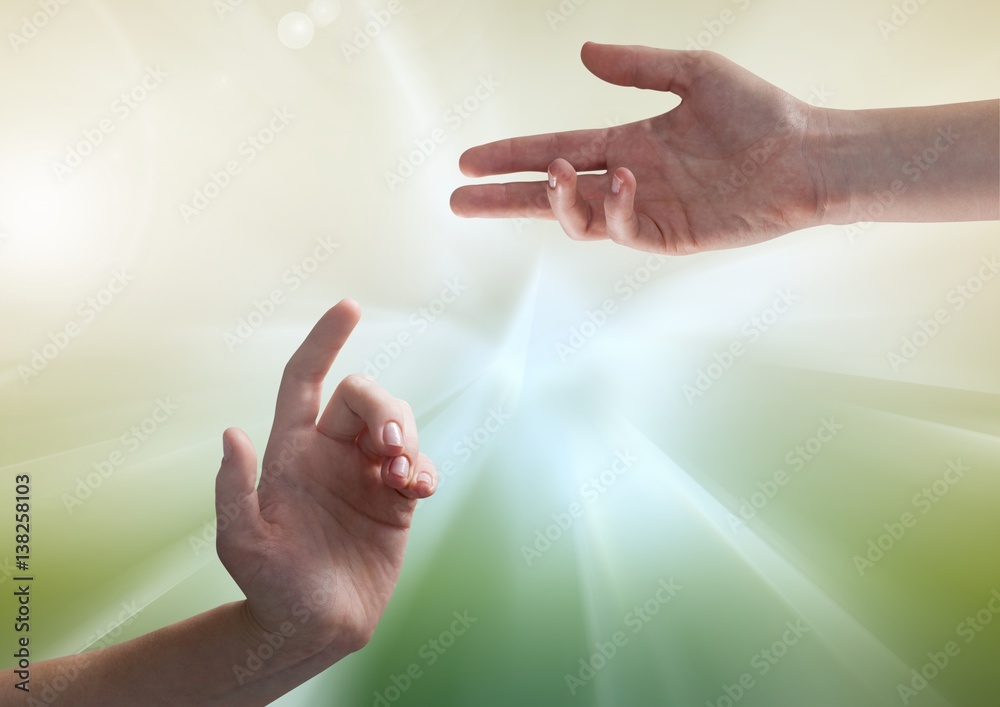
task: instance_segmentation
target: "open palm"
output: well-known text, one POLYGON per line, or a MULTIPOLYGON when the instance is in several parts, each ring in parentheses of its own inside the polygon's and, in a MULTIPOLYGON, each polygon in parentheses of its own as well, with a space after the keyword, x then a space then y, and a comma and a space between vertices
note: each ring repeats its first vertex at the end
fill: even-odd
POLYGON ((663 115, 622 126, 509 139, 473 148, 463 155, 459 166, 467 176, 478 177, 521 172, 547 172, 547 181, 460 187, 452 196, 452 209, 459 216, 505 218, 556 218, 569 236, 581 240, 606 239, 651 252, 676 254, 747 245, 821 222, 824 199, 823 182, 809 155, 807 136, 823 129, 810 107, 716 53, 586 44, 581 52, 584 63, 595 75, 614 84, 675 93, 682 103, 663 115))

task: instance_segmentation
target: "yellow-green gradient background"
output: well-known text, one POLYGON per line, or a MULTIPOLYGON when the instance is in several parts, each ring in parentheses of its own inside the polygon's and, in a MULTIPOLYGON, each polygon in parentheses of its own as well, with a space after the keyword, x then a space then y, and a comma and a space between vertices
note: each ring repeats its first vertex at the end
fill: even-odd
MULTIPOLYGON (((282 366, 321 312, 346 295, 362 303, 364 318, 328 382, 375 364, 384 387, 414 405, 424 448, 448 474, 437 496, 421 505, 399 589, 371 645, 280 701, 282 705, 377 705, 376 692, 395 705, 732 705, 724 689, 751 675, 739 706, 904 705, 897 688, 953 640, 961 650, 908 704, 993 707, 1000 692, 1000 621, 988 607, 1000 580, 1000 413, 1000 278, 957 306, 955 292, 1000 250, 997 223, 820 227, 753 248, 664 261, 647 280, 647 257, 606 243, 573 244, 551 223, 460 221, 447 208, 462 149, 500 137, 633 121, 674 107, 677 98, 605 85, 584 70, 577 55, 585 39, 684 48, 694 37, 802 99, 842 109, 995 99, 1000 85, 1000 5, 982 0, 907 0, 908 21, 886 39, 877 24, 895 12, 889 0, 575 1, 555 23, 558 0, 398 0, 402 9, 366 49, 346 60, 342 47, 383 3, 343 0, 341 14, 298 50, 281 43, 280 18, 306 9, 307 0, 245 0, 221 15, 211 0, 71 0, 17 52, 8 40, 40 6, 35 0, 4 0, 0 13, 0 319, 0 499, 0 562, 13 554, 13 479, 32 474, 33 646, 37 660, 133 637, 240 596, 212 549, 213 489, 224 427, 242 426, 263 450, 282 366), (942 307, 950 319, 914 360, 894 369, 886 357, 942 307), (565 679, 619 630, 627 639, 610 663, 572 694, 565 679), (691 404, 683 391, 735 340, 748 352, 691 404), (234 159, 241 173, 189 223, 178 209, 234 159), (52 168, 106 118, 113 128, 72 173, 59 180, 52 168), (26 383, 17 371, 71 324, 81 326, 67 347, 26 383), (235 347, 225 339, 276 288, 285 297, 246 341, 235 347), (295 117, 253 161, 240 145, 283 109, 295 117), (915 521, 872 566, 859 571, 855 561, 908 511, 915 521), (392 189, 385 177, 437 129, 444 140, 392 189), (428 649, 464 610, 477 621, 431 664, 428 649), (167 75, 133 110, 117 102, 140 82, 150 66, 167 75), (129 285, 93 318, 87 304, 123 269, 129 285), (812 628, 774 662, 761 658, 796 620, 812 628), (311 266, 318 238, 337 245, 306 281, 286 272, 311 266), (759 487, 774 491, 746 523, 732 521, 759 487), (160 400, 176 408, 131 441, 160 400), (657 613, 635 633, 634 608, 650 601, 657 613), (754 341, 743 325, 757 315, 773 324, 754 341), (615 311, 599 328, 587 316, 610 299, 615 311), (683 587, 664 605, 654 599, 659 581, 683 587), (767 312, 781 291, 796 302, 775 319, 767 312), (422 674, 403 691, 391 689, 412 663, 422 674), (953 485, 943 481, 949 460, 969 468, 953 485), (732 21, 717 38, 706 30, 725 10, 732 21), (978 613, 992 622, 969 634, 962 622, 978 613), (526 559, 526 550, 548 531, 550 548, 526 559), (105 480, 94 468, 112 457, 122 462, 105 480), (943 493, 932 505, 918 496, 937 481, 943 493), (579 517, 550 528, 576 502, 579 517), (832 418, 827 442, 809 441, 832 418), (607 475, 618 454, 634 460, 607 475)), ((13 664, 10 561, 0 571, 0 666, 13 664)))

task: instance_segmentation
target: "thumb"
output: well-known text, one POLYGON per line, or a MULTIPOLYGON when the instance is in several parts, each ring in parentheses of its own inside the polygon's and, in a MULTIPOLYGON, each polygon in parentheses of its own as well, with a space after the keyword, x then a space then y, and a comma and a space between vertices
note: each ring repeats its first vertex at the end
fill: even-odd
POLYGON ((220 539, 225 535, 245 536, 253 533, 259 518, 259 505, 255 487, 257 472, 257 457, 251 441, 243 431, 235 428, 230 428, 223 433, 223 459, 216 481, 216 504, 218 535, 220 539))
POLYGON ((582 48, 581 57, 584 64, 595 76, 612 84, 674 93, 682 98, 687 94, 691 86, 698 77, 710 70, 711 53, 659 49, 642 46, 610 45, 587 42, 582 48))

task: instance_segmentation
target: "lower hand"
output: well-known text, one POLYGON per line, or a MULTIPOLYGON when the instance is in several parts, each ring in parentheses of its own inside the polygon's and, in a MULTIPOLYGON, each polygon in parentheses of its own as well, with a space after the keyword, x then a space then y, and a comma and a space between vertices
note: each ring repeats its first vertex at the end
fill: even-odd
POLYGON ((256 490, 257 457, 246 434, 232 428, 224 434, 224 459, 216 483, 218 518, 234 516, 218 533, 218 552, 222 562, 246 595, 247 628, 260 634, 294 631, 290 641, 303 656, 329 651, 341 655, 357 650, 367 643, 390 598, 401 570, 410 523, 418 500, 434 494, 438 477, 434 465, 419 451, 417 428, 410 405, 389 395, 370 378, 354 375, 343 380, 320 415, 322 381, 360 318, 359 306, 347 299, 325 314, 286 366, 279 391, 274 422, 263 461, 263 474, 256 490))

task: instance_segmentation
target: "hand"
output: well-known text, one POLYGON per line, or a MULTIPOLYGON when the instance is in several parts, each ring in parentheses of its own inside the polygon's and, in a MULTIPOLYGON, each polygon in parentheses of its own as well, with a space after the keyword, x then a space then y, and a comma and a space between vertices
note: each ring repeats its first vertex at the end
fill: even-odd
POLYGON ((464 175, 475 177, 531 171, 548 172, 548 182, 479 185, 459 188, 452 196, 452 209, 458 216, 502 218, 555 218, 570 237, 579 240, 606 239, 641 250, 674 255, 755 243, 822 222, 825 208, 824 179, 811 156, 813 132, 823 136, 824 120, 816 110, 713 52, 664 50, 588 43, 582 49, 583 62, 597 77, 614 84, 675 93, 683 100, 675 109, 657 117, 617 127, 509 139, 474 148, 464 153, 459 164, 464 175), (603 173, 577 176, 576 171, 603 173))
POLYGON ((303 657, 330 651, 340 656, 366 645, 392 594, 401 569, 408 532, 417 500, 434 494, 437 482, 436 468, 418 449, 417 427, 410 406, 386 393, 371 378, 353 375, 340 384, 320 417, 322 382, 361 316, 357 304, 346 299, 325 314, 287 364, 278 394, 275 417, 265 454, 261 482, 254 490, 258 460, 246 434, 232 428, 224 434, 224 459, 216 483, 218 519, 233 517, 227 525, 220 522, 217 545, 222 562, 246 595, 247 627, 256 635, 279 632, 283 624, 290 624, 294 632, 289 641, 303 657))

